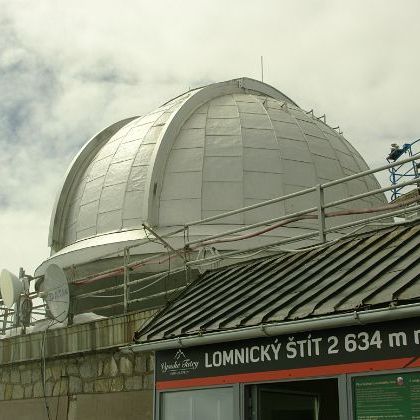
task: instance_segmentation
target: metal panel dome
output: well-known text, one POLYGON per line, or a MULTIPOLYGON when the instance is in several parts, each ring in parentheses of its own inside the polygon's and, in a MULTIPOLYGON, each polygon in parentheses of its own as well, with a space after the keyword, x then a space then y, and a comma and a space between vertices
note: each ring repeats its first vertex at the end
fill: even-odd
MULTIPOLYGON (((52 215, 50 230, 50 245, 56 257, 89 248, 98 248, 97 256, 114 246, 144 237, 142 223, 147 222, 161 230, 273 198, 368 169, 367 165, 359 154, 341 135, 324 123, 301 109, 289 98, 269 85, 251 79, 243 78, 211 85, 188 92, 168 102, 149 114, 115 123, 89 141, 72 163, 52 215)), ((307 199, 297 198, 268 207, 197 227, 189 234, 201 237, 225 230, 231 225, 247 225, 310 207, 307 199)), ((331 188, 329 200, 338 199, 365 192, 380 187, 374 175, 331 188)), ((386 202, 385 197, 367 197, 359 206, 376 206, 386 202)), ((291 237, 293 228, 283 228, 270 233, 271 237, 291 237)), ((306 221, 300 223, 296 229, 311 229, 316 222, 306 221)))

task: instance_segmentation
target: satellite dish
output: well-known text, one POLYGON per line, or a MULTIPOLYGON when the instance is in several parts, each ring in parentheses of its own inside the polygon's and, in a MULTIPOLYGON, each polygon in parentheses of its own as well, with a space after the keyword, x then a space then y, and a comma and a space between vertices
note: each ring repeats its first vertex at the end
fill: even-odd
POLYGON ((18 279, 19 278, 7 270, 3 269, 0 274, 0 289, 3 301, 5 306, 11 309, 17 301, 20 295, 23 291, 23 286, 22 282, 18 279))
POLYGON ((62 322, 67 318, 69 307, 69 290, 66 276, 63 270, 55 264, 50 264, 46 270, 44 277, 44 288, 46 296, 45 300, 52 315, 57 321, 62 322))

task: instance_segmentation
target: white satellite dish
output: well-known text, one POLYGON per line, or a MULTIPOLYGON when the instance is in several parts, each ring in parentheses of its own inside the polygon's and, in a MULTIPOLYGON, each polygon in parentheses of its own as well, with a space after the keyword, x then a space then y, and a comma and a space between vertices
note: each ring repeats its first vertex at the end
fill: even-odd
POLYGON ((11 309, 17 301, 20 295, 23 291, 23 286, 22 282, 18 279, 19 278, 7 270, 3 269, 0 274, 0 289, 3 301, 5 306, 11 309))
POLYGON ((57 321, 62 322, 67 318, 68 314, 70 300, 69 297, 69 290, 66 276, 63 270, 55 264, 50 264, 46 270, 44 277, 44 288, 46 297, 45 299, 52 315, 57 321))

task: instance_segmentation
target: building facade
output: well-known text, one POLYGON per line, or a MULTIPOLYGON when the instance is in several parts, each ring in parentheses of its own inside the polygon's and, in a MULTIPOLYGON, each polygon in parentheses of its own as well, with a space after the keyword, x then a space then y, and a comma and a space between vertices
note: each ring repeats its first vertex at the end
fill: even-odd
POLYGON ((67 319, 62 323, 50 317, 31 326, 14 325, 0 341, 0 417, 26 419, 95 419, 218 420, 323 419, 420 418, 415 396, 419 391, 419 234, 417 197, 389 204, 371 169, 340 132, 278 90, 256 80, 241 78, 190 90, 142 117, 131 117, 115 123, 98 133, 83 147, 70 166, 52 212, 49 240, 52 255, 41 263, 34 274, 36 297, 46 297, 45 272, 53 263, 63 270, 71 292, 67 319), (393 217, 410 213, 416 214, 412 221, 395 226, 393 217))

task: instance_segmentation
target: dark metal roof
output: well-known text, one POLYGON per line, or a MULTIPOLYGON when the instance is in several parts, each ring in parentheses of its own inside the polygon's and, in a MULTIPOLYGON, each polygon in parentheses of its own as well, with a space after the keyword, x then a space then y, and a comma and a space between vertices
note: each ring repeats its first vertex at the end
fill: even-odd
POLYGON ((385 307, 391 304, 413 303, 420 300, 420 224, 387 228, 366 234, 349 237, 325 246, 295 253, 287 253, 205 273, 164 309, 144 328, 136 333, 137 341, 151 341, 208 332, 234 329, 262 324, 329 315, 363 309, 385 307))

